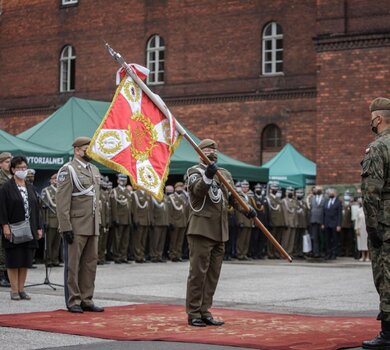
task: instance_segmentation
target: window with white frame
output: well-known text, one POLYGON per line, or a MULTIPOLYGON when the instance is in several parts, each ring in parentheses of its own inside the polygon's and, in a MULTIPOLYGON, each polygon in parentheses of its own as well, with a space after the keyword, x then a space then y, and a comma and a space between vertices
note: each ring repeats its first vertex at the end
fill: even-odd
POLYGON ((60 92, 67 92, 75 90, 75 68, 76 60, 75 51, 72 46, 67 46, 62 49, 60 60, 60 92))
POLYGON ((163 38, 158 35, 153 35, 149 40, 147 44, 147 50, 146 54, 147 60, 147 67, 150 71, 149 75, 147 79, 147 83, 151 85, 164 84, 164 75, 165 71, 164 67, 165 63, 165 47, 163 38))
POLYGON ((77 4, 78 2, 78 0, 61 0, 61 5, 65 6, 70 5, 77 4))
POLYGON ((274 74, 278 74, 283 73, 283 35, 282 28, 277 22, 272 22, 264 27, 262 38, 262 71, 264 75, 274 74))

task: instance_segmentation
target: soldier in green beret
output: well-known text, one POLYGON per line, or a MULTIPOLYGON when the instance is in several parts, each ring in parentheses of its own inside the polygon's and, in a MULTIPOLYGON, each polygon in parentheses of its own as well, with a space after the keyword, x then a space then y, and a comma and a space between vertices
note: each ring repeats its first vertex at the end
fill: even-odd
POLYGON ((390 349, 390 168, 390 100, 386 98, 380 97, 373 100, 370 106, 371 118, 371 129, 376 135, 376 139, 367 147, 362 164, 362 173, 361 171, 362 183, 363 206, 366 219, 366 225, 369 242, 369 249, 372 259, 372 267, 375 286, 380 298, 380 312, 377 319, 381 321, 381 331, 378 336, 371 340, 363 342, 363 349, 390 349))

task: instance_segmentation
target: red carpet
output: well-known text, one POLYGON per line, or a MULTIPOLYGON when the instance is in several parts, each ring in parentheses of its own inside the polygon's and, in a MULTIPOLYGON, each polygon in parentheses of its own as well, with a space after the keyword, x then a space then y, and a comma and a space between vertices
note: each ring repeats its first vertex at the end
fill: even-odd
POLYGON ((281 349, 286 350, 327 350, 361 346, 362 341, 378 334, 379 322, 372 317, 327 317, 278 314, 215 308, 213 314, 215 318, 222 318, 227 323, 221 327, 194 328, 187 325, 184 306, 157 304, 143 304, 117 307, 108 307, 104 313, 95 313, 73 314, 64 310, 19 314, 0 315, 0 326, 29 329, 86 336, 116 340, 150 340, 200 343, 236 346, 267 350, 281 349))

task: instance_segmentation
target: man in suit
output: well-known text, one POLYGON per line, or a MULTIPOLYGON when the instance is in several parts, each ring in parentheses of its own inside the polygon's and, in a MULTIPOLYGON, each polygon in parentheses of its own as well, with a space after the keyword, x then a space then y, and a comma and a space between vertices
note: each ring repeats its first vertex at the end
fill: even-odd
POLYGON ((115 232, 113 242, 113 257, 116 264, 129 263, 127 257, 130 234, 131 214, 131 192, 126 188, 127 182, 127 174, 118 174, 118 186, 113 189, 110 194, 111 205, 112 221, 115 228, 115 232))
MULTIPOLYGON (((228 239, 228 214, 229 194, 228 190, 220 181, 216 174, 217 170, 234 186, 231 175, 227 170, 216 167, 217 155, 217 143, 209 138, 200 142, 199 147, 213 164, 207 165, 202 162, 188 169, 186 179, 188 187, 190 210, 187 231, 190 267, 187 283, 186 310, 188 317, 188 324, 195 327, 220 326, 225 322, 215 320, 209 310, 212 306, 213 296, 215 292, 219 277, 224 256, 224 244, 228 239)), ((257 214, 252 207, 247 215, 253 218, 257 214)), ((239 207, 236 203, 232 201, 233 205, 239 207)))
POLYGON ((57 172, 51 176, 50 181, 50 185, 42 190, 41 198, 43 203, 44 213, 44 220, 46 227, 45 237, 46 251, 46 263, 48 267, 55 267, 60 266, 59 259, 59 254, 61 241, 61 237, 58 228, 58 221, 56 213, 56 203, 57 181, 57 172))
POLYGON ((325 198, 322 192, 323 190, 321 186, 316 186, 312 197, 311 197, 309 205, 310 209, 310 231, 312 242, 312 250, 314 258, 320 258, 320 243, 322 228, 324 217, 324 210, 325 198))
POLYGON ((329 189, 329 198, 325 201, 324 208, 324 216, 322 228, 324 229, 325 242, 326 252, 326 259, 330 260, 334 260, 337 256, 338 240, 338 235, 341 230, 342 214, 342 205, 334 189, 329 189))
POLYGON ((91 139, 87 137, 77 137, 72 144, 74 151, 74 157, 72 161, 66 164, 60 169, 57 179, 57 192, 56 196, 57 208, 57 216, 59 224, 59 230, 62 234, 64 239, 65 281, 65 293, 66 305, 69 311, 75 313, 81 313, 85 311, 100 312, 104 311, 103 307, 96 306, 93 301, 93 297, 98 255, 98 241, 100 218, 98 203, 100 195, 100 173, 96 166, 89 163, 90 159, 86 152, 91 139))

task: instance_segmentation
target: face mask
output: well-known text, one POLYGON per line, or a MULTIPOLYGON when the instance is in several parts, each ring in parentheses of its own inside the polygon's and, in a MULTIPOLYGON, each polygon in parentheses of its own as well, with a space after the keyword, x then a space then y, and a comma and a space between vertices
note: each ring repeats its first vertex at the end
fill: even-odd
POLYGON ((181 190, 177 190, 176 193, 178 194, 182 194, 184 192, 181 190))
POLYGON ((208 155, 207 154, 207 158, 211 161, 213 162, 217 162, 218 158, 218 155, 216 154, 212 153, 208 155))
POLYGON ((316 191, 318 192, 315 194, 320 195, 322 194, 322 191, 316 191))
POLYGON ((375 127, 373 124, 374 122, 378 117, 378 116, 376 117, 372 120, 370 126, 371 124, 371 129, 374 134, 378 134, 378 123, 375 127))
POLYGON ((166 192, 166 196, 167 194, 168 196, 174 193, 172 192, 166 192))
POLYGON ((328 197, 333 199, 335 196, 333 195, 328 195, 330 196, 328 197))
POLYGON ((288 198, 293 198, 293 194, 291 193, 289 193, 288 196, 288 198))
POLYGON ((261 195, 262 191, 258 190, 257 190, 255 192, 257 195, 261 195))
POLYGON ((265 190, 262 190, 261 193, 262 196, 265 196, 266 193, 265 190))
POLYGON ((82 159, 86 161, 86 162, 90 162, 92 159, 85 153, 82 157, 82 159))
POLYGON ((281 192, 277 192, 276 195, 277 198, 281 198, 282 197, 282 193, 281 192))
POLYGON ((274 195, 275 195, 279 192, 277 190, 273 190, 270 192, 274 195))
POLYGON ((17 170, 19 171, 15 171, 15 176, 22 180, 24 180, 26 178, 28 171, 26 170, 17 170))
POLYGON ((344 201, 349 202, 350 201, 350 197, 348 196, 344 196, 344 201))
POLYGON ((304 197, 300 195, 296 197, 298 198, 296 199, 300 200, 304 197))

